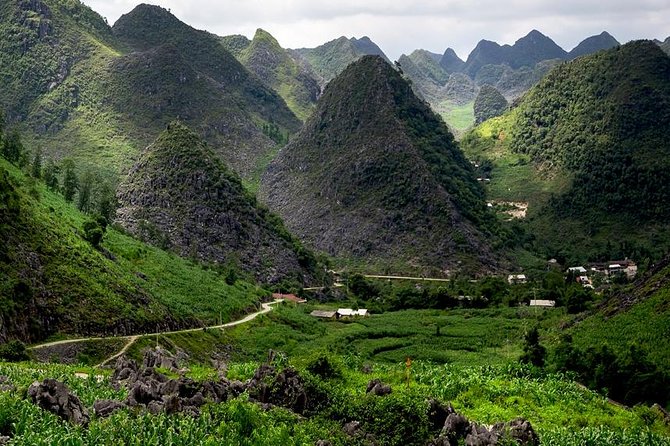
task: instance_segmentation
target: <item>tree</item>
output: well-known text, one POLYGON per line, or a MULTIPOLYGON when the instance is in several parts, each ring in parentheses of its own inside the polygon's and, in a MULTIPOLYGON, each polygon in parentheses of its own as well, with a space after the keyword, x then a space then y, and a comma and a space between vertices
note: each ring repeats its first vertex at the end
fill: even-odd
POLYGON ((12 131, 9 135, 4 135, 2 146, 2 156, 10 162, 22 168, 26 163, 26 159, 23 145, 20 139, 20 135, 16 131, 12 131))
POLYGON ((87 220, 83 225, 84 234, 83 238, 90 243, 94 248, 98 249, 104 235, 104 229, 98 221, 94 220, 87 220))
POLYGON ((103 181, 100 185, 97 191, 97 212, 109 222, 113 220, 117 205, 116 197, 114 188, 106 181, 103 181))
POLYGON ((49 190, 55 192, 59 190, 59 183, 58 176, 60 172, 60 168, 52 161, 50 159, 43 171, 43 177, 45 184, 49 190))
POLYGON ((29 359, 29 357, 24 344, 17 340, 12 340, 5 344, 0 345, 0 359, 10 362, 15 362, 24 361, 29 359))
POLYGON ((71 160, 66 160, 63 164, 64 172, 63 189, 63 193, 64 197, 67 202, 72 202, 79 187, 79 182, 75 170, 74 162, 71 160))
POLYGON ((37 149, 34 156, 31 168, 31 174, 34 178, 39 179, 42 177, 42 154, 41 149, 37 149))
POLYGON ((546 348, 539 343, 539 332, 536 326, 526 333, 524 340, 523 350, 524 352, 520 359, 523 363, 529 363, 537 367, 543 367, 544 365, 546 354, 546 348))
POLYGON ((89 212, 91 208, 91 196, 94 178, 90 171, 87 171, 84 175, 79 187, 78 203, 77 205, 79 210, 83 212, 89 212))

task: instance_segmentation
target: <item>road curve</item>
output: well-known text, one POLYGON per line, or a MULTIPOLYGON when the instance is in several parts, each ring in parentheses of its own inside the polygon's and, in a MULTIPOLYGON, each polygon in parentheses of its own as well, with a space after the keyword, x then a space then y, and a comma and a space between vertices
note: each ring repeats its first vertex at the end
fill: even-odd
POLYGON ((247 315, 243 318, 235 321, 219 325, 180 330, 165 332, 159 332, 146 334, 115 337, 92 337, 80 338, 56 341, 51 342, 28 347, 28 350, 32 350, 54 346, 74 343, 107 339, 124 339, 128 341, 122 351, 104 361, 101 365, 121 355, 137 340, 142 337, 174 334, 194 332, 206 329, 222 329, 242 324, 250 321, 261 315, 272 311, 272 306, 283 301, 283 299, 278 299, 272 302, 261 304, 261 310, 247 315))

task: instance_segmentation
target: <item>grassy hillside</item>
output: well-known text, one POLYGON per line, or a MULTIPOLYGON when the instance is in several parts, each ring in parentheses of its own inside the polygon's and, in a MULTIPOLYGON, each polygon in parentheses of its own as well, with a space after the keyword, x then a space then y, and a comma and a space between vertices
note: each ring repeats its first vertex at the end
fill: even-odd
POLYGON ((216 36, 189 27, 161 8, 144 5, 121 18, 113 31, 99 15, 77 1, 42 0, 33 2, 7 2, 0 10, 0 41, 3 46, 0 67, 6 87, 0 94, 0 105, 12 126, 18 125, 31 147, 41 147, 48 159, 70 157, 110 178, 114 178, 129 167, 142 149, 154 139, 167 123, 178 117, 192 125, 249 184, 256 183, 268 159, 301 124, 279 95, 264 85, 223 48, 216 36))
POLYGON ((12 165, 0 158, 2 204, 0 211, 1 252, 0 267, 3 279, 0 285, 1 338, 15 337, 27 341, 41 340, 58 332, 73 334, 121 334, 149 330, 159 330, 216 321, 221 317, 229 319, 256 305, 263 292, 252 285, 240 281, 234 286, 227 285, 222 275, 144 244, 112 228, 107 229, 100 248, 96 249, 85 239, 84 222, 91 218, 82 214, 60 196, 47 190, 42 183, 24 175, 12 165))

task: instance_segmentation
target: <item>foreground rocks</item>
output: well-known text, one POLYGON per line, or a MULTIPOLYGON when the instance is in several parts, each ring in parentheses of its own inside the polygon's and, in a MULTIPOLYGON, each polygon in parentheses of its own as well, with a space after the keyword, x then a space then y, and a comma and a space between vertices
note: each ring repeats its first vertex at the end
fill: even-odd
POLYGON ((55 414, 67 421, 74 424, 87 425, 90 420, 88 412, 81 402, 78 397, 71 393, 67 387, 62 383, 54 379, 46 379, 41 383, 35 382, 28 388, 28 395, 31 401, 43 409, 55 414))
MULTIPOLYGON (((283 407, 299 415, 308 416, 330 406, 330 396, 317 386, 311 385, 293 368, 277 369, 268 363, 261 365, 246 383, 225 378, 225 365, 219 367, 220 374, 218 380, 198 382, 184 376, 171 378, 159 372, 154 366, 159 366, 176 370, 184 360, 159 349, 146 352, 141 367, 134 361, 123 357, 119 358, 111 378, 112 387, 127 389, 127 398, 123 401, 111 400, 96 400, 92 409, 97 418, 109 417, 118 410, 130 409, 134 412, 148 412, 152 414, 181 414, 199 417, 201 408, 206 402, 223 403, 246 392, 250 401, 260 404, 262 408, 283 407)), ((465 416, 456 412, 453 407, 431 398, 426 413, 433 434, 440 433, 426 444, 432 446, 489 446, 500 445, 539 446, 539 440, 530 423, 521 418, 505 423, 498 423, 489 427, 470 422, 465 416)), ((34 403, 71 423, 86 426, 90 420, 88 412, 79 399, 62 383, 48 378, 41 383, 35 382, 28 390, 28 395, 34 403)), ((375 422, 351 419, 345 414, 341 414, 342 431, 352 443, 373 445, 380 444, 378 440, 380 433, 375 422)), ((371 401, 386 397, 392 393, 391 387, 377 379, 373 379, 366 385, 366 393, 373 396, 371 401)), ((0 376, 0 385, 11 386, 8 379, 0 376)), ((324 439, 316 443, 322 446, 328 446, 330 442, 324 439)))
POLYGON ((517 444, 521 446, 538 446, 540 443, 537 435, 529 422, 521 417, 506 423, 497 423, 490 428, 470 422, 462 415, 457 413, 450 405, 445 407, 433 399, 429 403, 429 417, 434 424, 439 422, 443 419, 443 425, 440 435, 429 443, 430 446, 455 446, 463 444, 467 446, 493 446, 506 444, 517 444))
POLYGON ((0 392, 10 392, 16 390, 14 385, 11 382, 7 376, 0 376, 0 392))

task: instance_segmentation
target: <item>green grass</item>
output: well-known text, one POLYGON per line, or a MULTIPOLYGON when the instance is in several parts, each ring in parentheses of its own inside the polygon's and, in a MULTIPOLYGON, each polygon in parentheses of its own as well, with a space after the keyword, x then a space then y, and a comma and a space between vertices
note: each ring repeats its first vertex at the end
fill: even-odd
POLYGON ((515 308, 501 308, 486 310, 409 310, 379 314, 347 321, 323 321, 309 316, 312 306, 293 307, 286 305, 249 324, 225 332, 224 337, 234 348, 234 358, 246 360, 262 360, 269 349, 285 352, 291 356, 305 356, 314 351, 327 350, 344 355, 353 355, 363 360, 388 363, 402 362, 408 357, 440 364, 444 363, 466 365, 503 364, 517 359, 521 352, 521 340, 526 329, 537 323, 549 325, 562 314, 559 310, 545 311, 533 311, 515 308), (440 335, 436 333, 440 325, 440 335))
POLYGON ((267 293, 254 285, 239 280, 233 287, 225 283, 225 278, 216 271, 144 244, 111 228, 106 232, 101 251, 95 249, 82 238, 82 226, 87 217, 57 194, 48 191, 43 184, 25 176, 12 165, 0 159, 0 169, 9 172, 9 189, 18 197, 19 209, 18 217, 2 223, 4 255, 0 261, 0 269, 6 279, 0 285, 0 297, 3 314, 18 325, 31 311, 16 293, 17 286, 27 288, 27 293, 43 296, 39 312, 53 316, 50 331, 41 331, 37 325, 31 333, 35 340, 54 335, 54 329, 70 334, 101 334, 126 333, 133 330, 205 324, 234 319, 256 305, 267 293), (26 277, 32 278, 25 287, 26 277))
POLYGON ((438 106, 438 108, 442 117, 452 130, 455 132, 456 136, 460 136, 473 125, 475 121, 474 112, 474 101, 460 106, 452 104, 446 100, 438 106))

